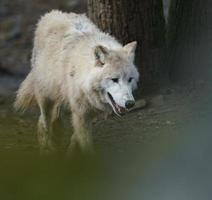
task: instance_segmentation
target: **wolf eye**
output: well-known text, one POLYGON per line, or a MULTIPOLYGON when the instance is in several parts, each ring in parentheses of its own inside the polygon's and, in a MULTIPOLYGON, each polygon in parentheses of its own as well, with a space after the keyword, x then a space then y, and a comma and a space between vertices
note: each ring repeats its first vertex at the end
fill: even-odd
POLYGON ((117 78, 112 78, 111 80, 116 83, 118 83, 119 79, 117 78))
POLYGON ((129 82, 131 82, 133 79, 131 76, 128 81, 129 82))

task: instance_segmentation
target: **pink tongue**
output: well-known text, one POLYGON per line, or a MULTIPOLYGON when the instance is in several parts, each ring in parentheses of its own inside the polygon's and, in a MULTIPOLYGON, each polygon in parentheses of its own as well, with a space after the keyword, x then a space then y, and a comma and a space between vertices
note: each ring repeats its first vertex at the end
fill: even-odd
POLYGON ((122 113, 126 110, 124 108, 117 105, 115 106, 117 107, 119 112, 122 113))

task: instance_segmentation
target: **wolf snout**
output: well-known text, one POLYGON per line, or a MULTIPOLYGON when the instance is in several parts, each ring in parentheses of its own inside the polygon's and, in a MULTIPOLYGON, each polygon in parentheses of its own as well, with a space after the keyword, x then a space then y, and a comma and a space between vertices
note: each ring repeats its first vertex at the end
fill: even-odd
POLYGON ((135 104, 135 101, 133 100, 127 100, 125 104, 125 107, 128 109, 132 108, 135 104))

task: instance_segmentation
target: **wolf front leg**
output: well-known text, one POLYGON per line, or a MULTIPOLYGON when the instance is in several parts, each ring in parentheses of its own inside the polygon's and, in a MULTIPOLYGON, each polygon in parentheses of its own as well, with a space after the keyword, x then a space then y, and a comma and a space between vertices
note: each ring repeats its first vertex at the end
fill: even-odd
POLYGON ((86 120, 85 114, 73 113, 72 114, 72 123, 74 130, 74 132, 71 138, 70 144, 69 147, 69 153, 71 153, 78 147, 82 153, 92 153, 93 151, 93 144, 91 130, 91 124, 90 120, 86 120))
POLYGON ((48 146, 53 152, 57 150, 56 144, 54 140, 55 135, 59 135, 60 131, 61 132, 60 128, 61 128, 60 109, 61 104, 60 102, 56 102, 55 104, 54 102, 51 108, 50 116, 49 129, 48 142, 48 146))
POLYGON ((40 148, 40 153, 42 154, 46 154, 47 148, 48 131, 47 122, 47 116, 45 106, 45 104, 43 100, 39 99, 38 103, 40 110, 40 116, 38 122, 38 126, 37 135, 40 148))
POLYGON ((54 151, 55 151, 55 149, 53 145, 51 140, 52 138, 52 128, 59 115, 59 110, 60 106, 59 102, 50 102, 49 99, 46 98, 41 91, 37 89, 36 91, 35 89, 35 94, 36 100, 40 110, 40 116, 38 122, 38 129, 37 133, 38 141, 40 149, 40 153, 43 155, 48 155, 54 151))

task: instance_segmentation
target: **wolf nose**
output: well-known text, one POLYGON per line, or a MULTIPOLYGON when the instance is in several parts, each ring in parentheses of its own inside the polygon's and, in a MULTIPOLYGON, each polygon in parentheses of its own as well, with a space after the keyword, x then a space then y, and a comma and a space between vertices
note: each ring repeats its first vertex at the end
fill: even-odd
POLYGON ((131 100, 128 100, 127 102, 126 100, 125 107, 128 109, 132 108, 135 104, 135 101, 131 100))

